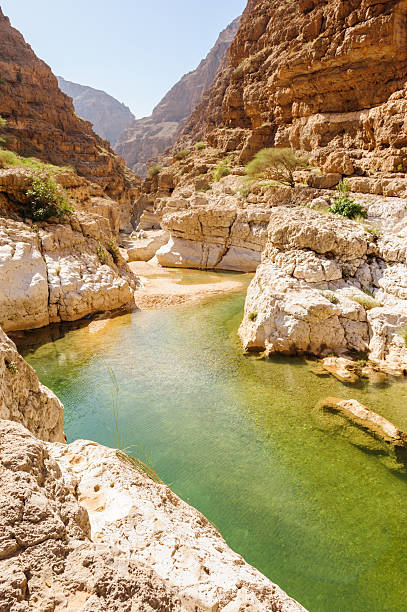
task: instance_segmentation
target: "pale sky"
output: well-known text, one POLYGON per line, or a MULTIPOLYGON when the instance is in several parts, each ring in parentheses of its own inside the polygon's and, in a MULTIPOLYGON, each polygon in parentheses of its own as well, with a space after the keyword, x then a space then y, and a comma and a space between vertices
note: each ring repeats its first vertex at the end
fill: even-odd
POLYGON ((220 31, 244 10, 248 0, 115 0, 12 0, 0 0, 0 5, 4 14, 10 17, 12 25, 19 30, 38 56, 50 65, 54 73, 74 82, 104 90, 128 106, 138 118, 149 115, 154 107, 183 74, 195 68, 214 44, 220 31))

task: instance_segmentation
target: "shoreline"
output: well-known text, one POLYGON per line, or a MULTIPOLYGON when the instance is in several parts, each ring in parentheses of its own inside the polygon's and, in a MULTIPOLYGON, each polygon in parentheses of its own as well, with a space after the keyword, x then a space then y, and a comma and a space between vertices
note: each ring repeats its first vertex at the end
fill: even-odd
POLYGON ((248 275, 243 273, 232 273, 204 270, 195 270, 180 268, 163 268, 152 260, 148 262, 132 262, 128 264, 131 269, 138 277, 143 285, 134 294, 136 307, 141 310, 159 310, 176 306, 193 304, 208 297, 230 292, 234 292, 244 289, 248 284, 248 275), (197 282, 202 275, 202 281, 208 278, 213 282, 197 282), (185 275, 190 278, 192 282, 186 282, 185 275), (235 278, 239 274, 241 280, 235 278), (230 273, 231 279, 226 278, 230 273))

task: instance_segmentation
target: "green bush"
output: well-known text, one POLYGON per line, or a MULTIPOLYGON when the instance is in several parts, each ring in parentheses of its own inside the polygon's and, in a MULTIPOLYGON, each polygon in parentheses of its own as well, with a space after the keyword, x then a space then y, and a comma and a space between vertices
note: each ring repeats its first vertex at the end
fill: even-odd
POLYGON ((259 313, 251 312, 248 317, 250 321, 256 321, 258 314, 259 313))
POLYGON ((366 310, 370 310, 372 309, 380 306, 380 303, 378 302, 373 298, 367 295, 364 296, 356 295, 349 298, 353 301, 359 304, 366 310))
POLYGON ((182 160, 189 156, 190 152, 190 151, 189 151, 185 149, 178 151, 175 155, 175 159, 178 160, 182 160))
POLYGON ((114 263, 118 263, 120 255, 119 249, 114 239, 110 239, 108 243, 107 251, 108 249, 108 251, 111 255, 113 259, 114 263))
POLYGON ((162 168, 162 166, 158 164, 156 164, 147 169, 147 177, 150 178, 150 179, 159 174, 162 168))
MULTIPOLYGON (((3 149, 0 149, 0 168, 6 168, 12 166, 20 165, 19 159, 17 155, 11 151, 3 149)), ((0 139, 0 143, 2 139, 0 139)))
POLYGON ((205 142, 201 141, 196 143, 195 144, 194 146, 195 150, 202 150, 206 148, 207 144, 205 142))
POLYGON ((349 219, 353 220, 359 217, 365 218, 368 216, 366 208, 349 197, 350 186, 347 180, 343 178, 337 186, 338 196, 334 201, 333 205, 328 209, 330 213, 338 214, 349 219))
POLYGON ((226 163, 225 162, 221 162, 215 169, 213 173, 213 182, 217 182, 222 178, 226 176, 230 175, 230 169, 226 163))
POLYGON ((33 177, 31 188, 25 192, 28 199, 30 208, 29 214, 34 221, 43 221, 55 216, 58 220, 64 220, 71 215, 74 209, 73 207, 62 193, 58 185, 53 179, 49 178, 44 179, 40 177, 33 177))
POLYGON ((402 326, 398 331, 398 335, 400 335, 401 336, 403 340, 407 347, 407 326, 402 326))
POLYGON ((293 175, 294 171, 310 166, 305 158, 298 155, 291 149, 287 148, 267 148, 261 150, 257 153, 252 161, 247 164, 246 169, 246 174, 249 178, 254 179, 268 178, 293 187, 295 186, 295 181, 293 175))
MULTIPOLYGON (((0 130, 5 127, 7 123, 5 119, 0 115, 0 130)), ((0 143, 4 143, 5 141, 4 137, 1 136, 1 133, 0 136, 0 143)))
POLYGON ((104 248, 101 244, 100 242, 99 242, 97 250, 97 255, 98 253, 99 260, 102 265, 106 264, 107 260, 107 254, 104 248))

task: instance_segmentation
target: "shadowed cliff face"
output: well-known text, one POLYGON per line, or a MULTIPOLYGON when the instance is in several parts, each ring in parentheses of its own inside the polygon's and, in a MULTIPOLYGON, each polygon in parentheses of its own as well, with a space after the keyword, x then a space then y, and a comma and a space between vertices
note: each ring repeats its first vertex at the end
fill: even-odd
POLYGON ((5 133, 7 147, 25 156, 34 156, 57 165, 69 165, 75 168, 79 174, 98 183, 108 195, 124 203, 130 202, 136 177, 126 170, 122 161, 110 148, 108 143, 94 134, 91 124, 75 115, 72 101, 59 89, 57 80, 47 65, 37 57, 20 33, 10 25, 9 19, 0 10, 0 115, 8 121, 5 133))
POLYGON ((207 56, 195 70, 183 76, 181 80, 172 88, 155 108, 151 116, 133 121, 130 125, 119 137, 115 147, 116 152, 123 156, 127 164, 139 174, 144 174, 146 164, 151 158, 161 154, 165 149, 174 143, 184 122, 201 99, 204 92, 212 83, 226 52, 234 38, 239 26, 240 17, 232 22, 220 35, 214 46, 207 56))
POLYGON ((105 92, 94 88, 67 81, 61 77, 57 77, 60 89, 67 95, 72 98, 75 110, 80 116, 92 123, 94 131, 101 137, 108 140, 113 146, 121 132, 127 128, 131 121, 135 119, 129 108, 105 92))
POLYGON ((404 117, 407 103, 405 88, 407 71, 407 1, 385 0, 379 3, 369 0, 300 0, 296 2, 280 2, 273 0, 251 0, 243 15, 240 28, 227 54, 226 60, 212 85, 188 121, 179 142, 194 141, 207 137, 213 144, 227 150, 231 135, 242 151, 241 161, 245 162, 259 149, 265 146, 287 146, 316 152, 318 160, 324 162, 332 148, 353 150, 357 169, 363 172, 369 166, 386 159, 386 171, 394 171, 400 163, 404 164, 407 133, 404 117))

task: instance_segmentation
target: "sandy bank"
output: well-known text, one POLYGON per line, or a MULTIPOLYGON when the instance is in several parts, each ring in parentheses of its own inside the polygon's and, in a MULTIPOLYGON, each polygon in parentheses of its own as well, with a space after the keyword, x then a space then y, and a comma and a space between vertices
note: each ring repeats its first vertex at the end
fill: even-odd
POLYGON ((134 273, 141 279, 142 286, 135 294, 135 300, 137 307, 143 310, 160 309, 182 304, 192 303, 213 295, 229 292, 238 291, 248 286, 252 275, 248 274, 231 274, 207 271, 175 269, 163 268, 153 262, 131 262, 129 265, 134 273))

